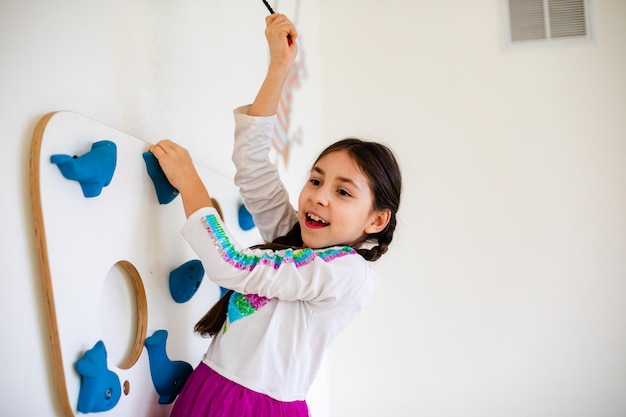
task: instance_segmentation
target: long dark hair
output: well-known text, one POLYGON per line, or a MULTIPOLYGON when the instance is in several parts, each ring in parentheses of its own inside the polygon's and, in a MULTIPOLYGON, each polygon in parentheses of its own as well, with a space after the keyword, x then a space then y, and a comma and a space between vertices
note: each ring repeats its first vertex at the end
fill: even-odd
MULTIPOLYGON (((314 165, 327 154, 342 150, 347 151, 352 157, 368 180, 373 196, 373 209, 377 211, 389 210, 391 214, 389 222, 384 229, 377 233, 364 236, 355 246, 359 246, 366 242, 377 243, 368 248, 358 248, 357 251, 365 260, 374 261, 380 258, 388 249, 393 237, 397 222, 396 217, 399 208, 402 185, 401 174, 397 161, 392 151, 386 146, 376 142, 366 141, 356 138, 347 138, 332 144, 322 151, 314 163, 314 165)), ((221 331, 226 320, 229 300, 233 290, 228 290, 194 327, 195 332, 207 337, 212 337, 221 331)), ((278 237, 272 243, 255 246, 255 248, 278 250, 289 248, 300 248, 303 244, 301 233, 300 224, 296 223, 286 235, 278 237)))

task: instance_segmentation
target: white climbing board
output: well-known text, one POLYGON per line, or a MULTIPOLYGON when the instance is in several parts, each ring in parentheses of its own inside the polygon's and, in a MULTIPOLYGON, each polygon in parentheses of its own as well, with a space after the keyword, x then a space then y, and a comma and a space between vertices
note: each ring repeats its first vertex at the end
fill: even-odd
MULTIPOLYGON (((81 376, 75 370, 75 362, 101 339, 108 352, 108 369, 116 373, 127 389, 113 409, 97 414, 108 416, 129 416, 134 415, 167 416, 172 405, 160 405, 150 374, 148 352, 143 346, 144 336, 135 330, 142 320, 146 337, 161 329, 168 330, 167 354, 170 359, 186 361, 195 368, 211 341, 193 334, 193 325, 219 297, 219 288, 206 277, 194 297, 186 303, 175 303, 169 292, 169 273, 183 263, 196 257, 179 233, 185 219, 180 196, 168 204, 159 205, 152 180, 148 176, 142 154, 149 147, 148 142, 73 112, 63 111, 44 115, 36 129, 31 150, 31 190, 42 285, 46 306, 51 354, 51 371, 54 376, 59 403, 65 417, 76 415, 81 376), (54 154, 82 155, 89 151, 93 142, 108 139, 117 145, 117 165, 111 182, 97 197, 85 198, 78 182, 66 179, 49 157, 54 154), (124 268, 118 266, 120 262, 136 269, 145 293, 144 301, 133 289, 132 279, 124 268), (136 359, 129 359, 136 344, 140 344, 136 359)), ((220 204, 226 225, 241 243, 247 244, 259 241, 255 230, 244 233, 237 224, 238 193, 230 178, 198 165, 198 170, 213 196, 220 204)))

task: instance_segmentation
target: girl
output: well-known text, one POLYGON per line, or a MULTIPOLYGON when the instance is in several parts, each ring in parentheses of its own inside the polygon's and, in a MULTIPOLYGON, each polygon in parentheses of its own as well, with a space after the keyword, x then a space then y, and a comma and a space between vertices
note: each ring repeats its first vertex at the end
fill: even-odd
POLYGON ((166 139, 150 147, 172 185, 179 189, 187 219, 181 232, 202 261, 208 277, 229 291, 195 326, 197 333, 214 338, 203 360, 189 377, 170 414, 176 417, 216 416, 309 417, 305 397, 320 365, 324 351, 333 339, 360 310, 377 285, 377 276, 367 261, 374 261, 387 251, 395 229, 401 189, 400 170, 391 151, 380 144, 348 138, 329 146, 316 160, 298 199, 298 211, 292 207, 277 170, 268 157, 280 94, 297 52, 297 32, 285 15, 273 14, 266 18, 266 35, 270 51, 270 63, 266 77, 253 103, 235 110, 235 141, 233 159, 237 169, 235 180, 263 238, 272 244, 246 249, 240 248, 222 222, 186 150, 166 139))

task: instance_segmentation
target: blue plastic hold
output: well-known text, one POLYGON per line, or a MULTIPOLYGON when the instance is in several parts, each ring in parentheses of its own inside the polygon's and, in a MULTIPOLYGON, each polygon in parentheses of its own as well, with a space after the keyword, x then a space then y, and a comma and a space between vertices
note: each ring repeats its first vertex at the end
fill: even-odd
POLYGON ((240 204, 238 211, 238 221, 240 226, 242 230, 246 231, 251 229, 255 227, 255 224, 251 214, 247 209, 244 204, 240 204))
POLYGON ((224 296, 229 290, 226 288, 220 286, 220 298, 224 296))
POLYGON ((121 387, 119 377, 107 368, 107 356, 105 347, 103 341, 98 341, 93 348, 85 352, 81 358, 76 362, 75 366, 78 372, 81 376, 81 383, 77 407, 79 412, 84 413, 108 411, 117 405, 121 395, 121 387))
POLYGON ((170 272, 169 277, 169 284, 171 296, 176 302, 181 303, 189 301, 197 291, 205 275, 205 271, 200 260, 190 260, 170 272))
POLYGON ((79 157, 60 154, 51 155, 50 161, 58 166, 62 174, 65 178, 79 182, 85 197, 95 197, 100 195, 102 188, 109 185, 112 179, 116 166, 117 155, 116 154, 116 146, 114 142, 105 140, 94 142, 89 152, 79 157))
POLYGON ((173 402, 182 389, 183 386, 193 369, 189 363, 182 361, 171 361, 168 357, 166 351, 166 342, 168 334, 166 330, 156 330, 151 337, 146 338, 145 345, 148 351, 150 370, 153 384, 159 396, 158 404, 169 404, 173 402))
POLYGON ((154 185, 158 200, 160 204, 166 204, 172 201, 180 192, 169 182, 160 165, 157 158, 150 152, 144 152, 143 156, 146 166, 148 174, 152 180, 154 185))

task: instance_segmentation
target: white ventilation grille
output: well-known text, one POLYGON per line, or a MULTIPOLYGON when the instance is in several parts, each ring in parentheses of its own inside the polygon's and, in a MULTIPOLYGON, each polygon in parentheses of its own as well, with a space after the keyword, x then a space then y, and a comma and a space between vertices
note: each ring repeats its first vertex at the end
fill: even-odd
POLYGON ((540 40, 547 40, 569 38, 589 38, 587 0, 508 0, 510 31, 511 40, 513 43, 540 40))

